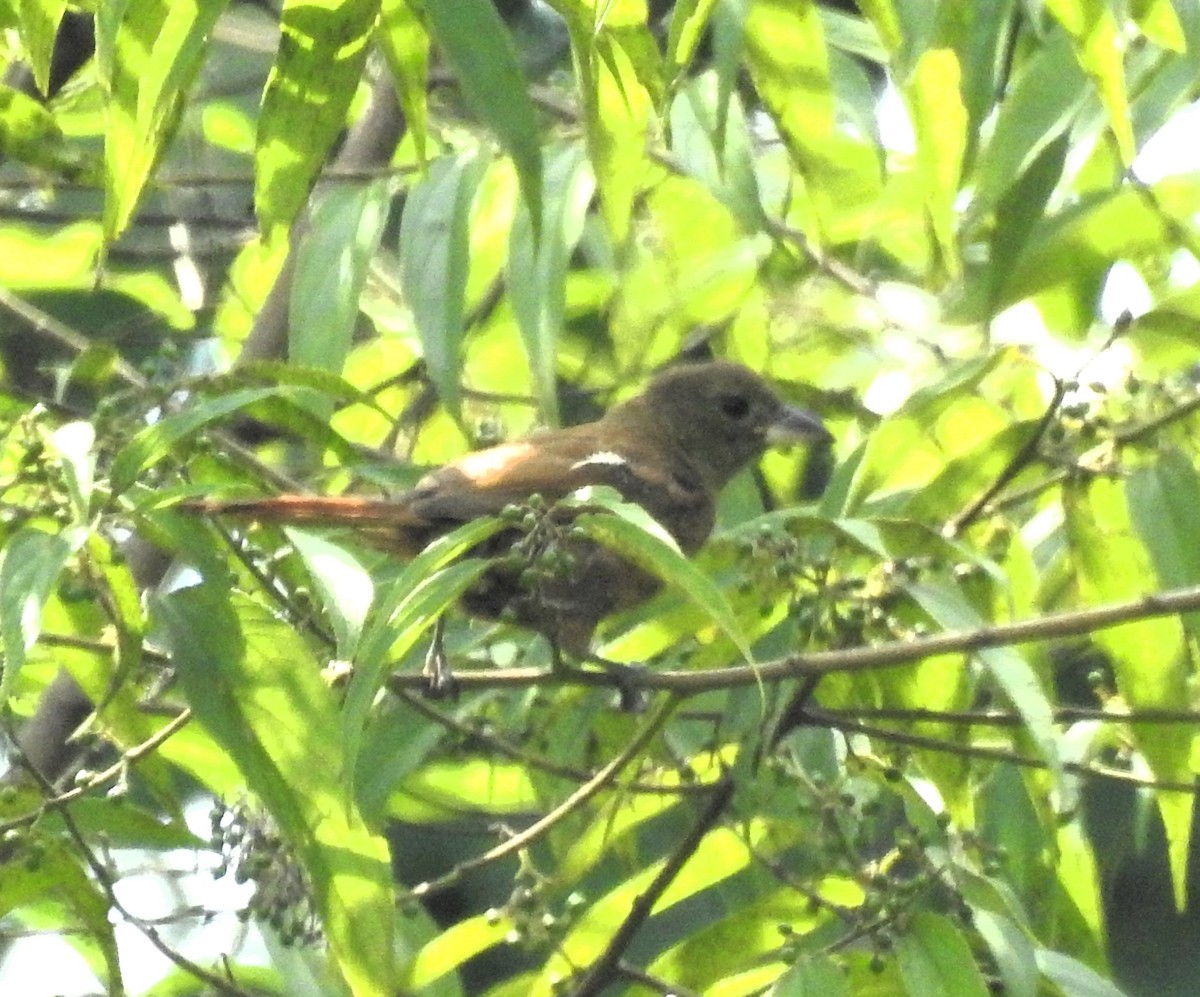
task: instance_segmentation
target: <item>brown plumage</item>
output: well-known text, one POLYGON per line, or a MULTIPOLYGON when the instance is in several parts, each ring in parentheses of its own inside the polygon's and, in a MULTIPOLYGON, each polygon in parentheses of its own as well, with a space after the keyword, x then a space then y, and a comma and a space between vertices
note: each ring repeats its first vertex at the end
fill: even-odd
MULTIPOLYGON (((717 496, 727 482, 772 444, 825 441, 831 437, 816 417, 782 403, 761 378, 740 364, 716 361, 672 368, 654 378, 643 393, 619 405, 594 423, 538 433, 525 439, 473 453, 425 475, 411 491, 389 499, 288 495, 264 499, 193 502, 192 510, 272 522, 351 527, 373 546, 410 557, 437 537, 466 522, 539 495, 550 504, 587 485, 608 485, 650 513, 689 555, 698 550, 713 529, 717 496)), ((645 600, 657 590, 659 582, 601 546, 575 539, 567 544, 574 560, 572 569, 531 590, 518 584, 519 568, 494 567, 463 600, 467 612, 493 619, 503 614, 549 638, 556 646, 580 657, 587 653, 594 630, 604 617, 645 600)), ((490 556, 506 551, 520 535, 516 529, 503 531, 478 552, 490 556)))

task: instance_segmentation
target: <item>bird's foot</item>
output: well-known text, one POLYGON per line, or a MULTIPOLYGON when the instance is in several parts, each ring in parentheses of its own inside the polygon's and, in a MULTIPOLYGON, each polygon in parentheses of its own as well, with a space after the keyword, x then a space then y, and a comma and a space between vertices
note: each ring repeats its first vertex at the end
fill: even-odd
POLYGON ((643 685, 643 678, 649 672, 645 666, 620 663, 591 655, 588 660, 596 664, 614 678, 619 697, 618 704, 622 712, 635 713, 645 713, 649 705, 649 694, 643 685))
POLYGON ((452 673, 444 645, 444 625, 440 617, 435 625, 433 638, 426 656, 422 674, 426 682, 426 694, 430 699, 457 698, 459 690, 458 684, 452 673))
MULTIPOLYGON (((647 710, 649 703, 648 693, 642 686, 642 677, 648 672, 644 666, 619 663, 588 653, 582 656, 584 661, 597 666, 613 678, 619 695, 618 705, 623 712, 642 713, 647 710)), ((550 640, 551 671, 559 676, 579 671, 564 660, 562 650, 556 642, 550 640)))

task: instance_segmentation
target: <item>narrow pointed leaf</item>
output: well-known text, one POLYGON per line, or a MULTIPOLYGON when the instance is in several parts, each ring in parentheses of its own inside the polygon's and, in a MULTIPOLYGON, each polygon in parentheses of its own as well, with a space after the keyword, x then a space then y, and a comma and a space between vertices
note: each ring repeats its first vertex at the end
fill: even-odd
POLYGON ((75 527, 56 535, 30 526, 22 528, 4 545, 0 562, 0 646, 3 650, 3 670, 0 674, 0 704, 5 703, 11 694, 18 674, 41 631, 42 612, 67 561, 87 539, 88 530, 75 527))
POLYGON ((154 605, 166 630, 183 688, 196 717, 237 763, 250 790, 270 812, 310 879, 334 963, 355 995, 394 993, 392 885, 386 840, 367 828, 358 812, 345 802, 337 706, 309 650, 290 626, 247 600, 231 600, 227 587, 206 584, 168 594, 154 605))
POLYGON ((508 30, 491 0, 426 0, 425 8, 433 34, 451 66, 469 107, 492 131, 513 160, 526 204, 533 219, 540 219, 542 210, 542 165, 538 126, 527 86, 508 30))
POLYGON ((595 541, 613 550, 634 564, 675 588, 696 605, 726 634, 748 662, 754 661, 749 641, 724 595, 714 581, 685 556, 670 535, 640 506, 615 498, 611 489, 585 488, 576 494, 583 507, 601 505, 605 512, 581 512, 572 522, 595 541))
POLYGON ((428 175, 409 192, 401 222, 399 244, 402 285, 423 349, 427 372, 447 408, 457 417, 461 409, 461 363, 460 348, 464 327, 464 297, 470 261, 469 215, 475 192, 486 164, 484 159, 471 155, 440 159, 431 164, 428 175))
POLYGON ((271 241, 296 218, 306 201, 331 146, 345 124, 347 111, 362 72, 379 9, 379 0, 286 0, 282 9, 280 46, 265 89, 259 125, 255 162, 256 179, 255 206, 261 228, 271 241))

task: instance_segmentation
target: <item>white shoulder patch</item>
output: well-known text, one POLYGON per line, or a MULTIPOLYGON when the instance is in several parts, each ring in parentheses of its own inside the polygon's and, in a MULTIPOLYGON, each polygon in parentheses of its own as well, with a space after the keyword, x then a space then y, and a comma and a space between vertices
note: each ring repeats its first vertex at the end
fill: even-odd
POLYGON ((501 444, 488 449, 468 454, 461 458, 453 465, 475 483, 486 487, 506 472, 514 465, 530 456, 534 449, 526 441, 506 444, 501 444))
POLYGON ((625 458, 615 452, 607 451, 599 451, 589 456, 576 462, 571 466, 571 470, 576 470, 591 465, 624 466, 628 463, 625 458))

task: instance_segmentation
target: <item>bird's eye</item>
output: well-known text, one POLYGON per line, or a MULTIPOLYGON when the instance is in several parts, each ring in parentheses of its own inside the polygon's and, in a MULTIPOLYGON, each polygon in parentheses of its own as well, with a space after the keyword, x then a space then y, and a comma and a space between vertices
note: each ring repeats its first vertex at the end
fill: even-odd
POLYGON ((750 402, 742 395, 723 395, 718 398, 718 406, 724 415, 736 421, 740 421, 746 418, 750 411, 750 402))

